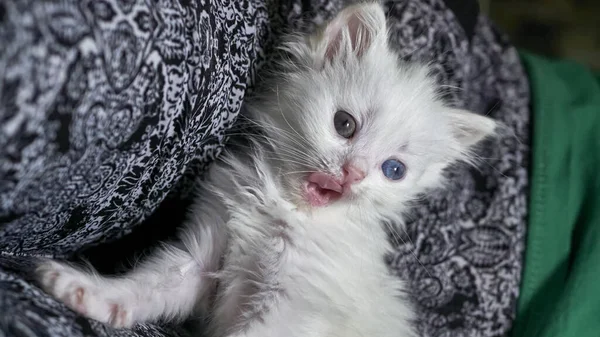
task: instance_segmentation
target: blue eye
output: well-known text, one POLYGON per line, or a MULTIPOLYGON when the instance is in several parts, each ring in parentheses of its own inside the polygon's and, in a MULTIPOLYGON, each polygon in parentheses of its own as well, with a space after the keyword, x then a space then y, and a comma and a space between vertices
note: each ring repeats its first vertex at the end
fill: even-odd
POLYGON ((405 176, 406 172, 406 167, 403 163, 398 160, 394 159, 389 159, 384 161, 381 167, 383 173, 388 179, 393 180, 397 180, 401 179, 405 176))

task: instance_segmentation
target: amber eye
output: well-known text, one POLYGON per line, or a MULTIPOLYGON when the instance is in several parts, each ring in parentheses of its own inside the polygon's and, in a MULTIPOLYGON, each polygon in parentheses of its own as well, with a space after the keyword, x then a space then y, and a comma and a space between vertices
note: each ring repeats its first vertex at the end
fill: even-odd
POLYGON ((334 126, 337 133, 341 136, 347 139, 351 138, 354 134, 356 130, 356 122, 354 118, 348 113, 344 111, 337 111, 334 116, 334 126))

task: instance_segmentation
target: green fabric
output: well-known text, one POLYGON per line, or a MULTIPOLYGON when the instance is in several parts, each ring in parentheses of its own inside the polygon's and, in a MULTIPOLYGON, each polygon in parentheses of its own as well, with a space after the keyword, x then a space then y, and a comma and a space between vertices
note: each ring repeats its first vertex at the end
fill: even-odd
POLYGON ((584 67, 572 62, 550 60, 523 52, 521 56, 529 76, 532 96, 532 151, 530 213, 522 282, 516 321, 512 333, 513 337, 600 337, 600 78, 584 67))

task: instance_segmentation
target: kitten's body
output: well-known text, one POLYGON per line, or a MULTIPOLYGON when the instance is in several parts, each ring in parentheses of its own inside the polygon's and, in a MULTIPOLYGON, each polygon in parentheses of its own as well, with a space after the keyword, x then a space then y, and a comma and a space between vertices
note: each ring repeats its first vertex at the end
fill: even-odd
POLYGON ((293 40, 285 46, 292 58, 260 99, 248 105, 251 119, 261 131, 244 151, 226 153, 209 171, 178 241, 159 250, 154 256, 121 278, 105 278, 55 262, 42 263, 38 273, 43 287, 78 312, 115 326, 130 326, 136 322, 200 316, 208 320, 207 336, 330 337, 413 336, 413 312, 403 294, 403 282, 388 272, 384 257, 391 249, 382 222, 399 220, 408 202, 427 189, 441 185, 441 170, 457 159, 468 160, 469 147, 492 132, 495 123, 485 118, 447 108, 437 97, 435 87, 424 67, 402 64, 388 48, 383 10, 378 4, 364 4, 347 8, 328 24, 320 34, 293 40), (350 112, 355 126, 348 135, 332 122, 339 109, 350 112), (391 180, 392 171, 382 174, 383 164, 390 161, 407 169, 391 180))
MULTIPOLYGON (((231 158, 231 165, 216 165, 210 173, 215 191, 224 198, 231 216, 227 219, 228 243, 219 277, 219 296, 214 308, 214 327, 218 330, 225 328, 236 330, 250 328, 249 336, 410 336, 408 320, 412 318, 412 312, 405 301, 401 301, 402 282, 390 274, 383 258, 391 250, 384 228, 367 228, 364 223, 377 223, 379 217, 366 210, 351 209, 342 204, 309 212, 289 202, 287 197, 280 194, 281 182, 269 164, 262 161, 263 155, 252 156, 256 162, 249 166, 247 161, 238 161, 239 157, 231 158), (242 173, 233 178, 231 172, 242 173), (257 179, 265 184, 256 184, 257 179)), ((205 198, 215 198, 213 193, 208 192, 205 198)), ((202 202, 195 207, 205 207, 202 202)))

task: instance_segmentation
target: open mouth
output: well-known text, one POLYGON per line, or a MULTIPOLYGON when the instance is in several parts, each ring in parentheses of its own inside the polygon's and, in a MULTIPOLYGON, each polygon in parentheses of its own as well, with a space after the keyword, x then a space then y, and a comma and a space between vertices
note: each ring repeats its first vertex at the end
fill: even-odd
POLYGON ((344 192, 344 188, 340 180, 340 179, 328 174, 320 172, 316 172, 309 175, 305 187, 305 197, 309 204, 317 207, 326 205, 340 198, 344 192))

